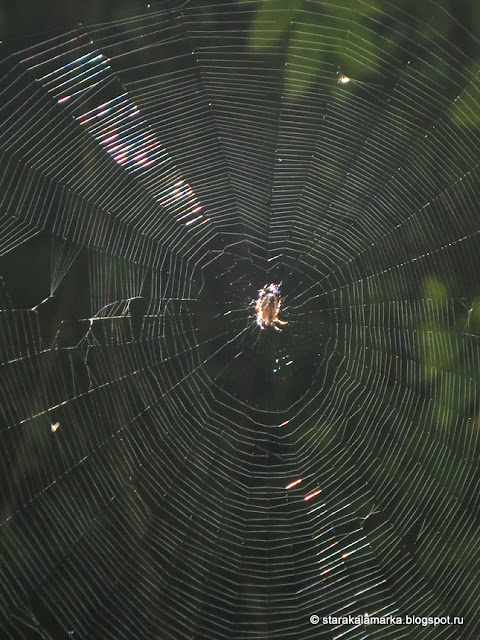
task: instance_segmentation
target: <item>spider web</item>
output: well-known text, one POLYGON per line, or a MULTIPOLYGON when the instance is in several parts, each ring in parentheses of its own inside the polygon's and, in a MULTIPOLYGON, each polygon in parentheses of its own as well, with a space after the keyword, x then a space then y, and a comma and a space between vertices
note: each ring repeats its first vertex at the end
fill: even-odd
POLYGON ((268 2, 208 5, 194 1, 162 10, 147 6, 140 15, 75 30, 12 55, 2 65, 0 229, 0 464, 3 499, 0 521, 1 624, 5 638, 196 638, 477 638, 479 631, 479 348, 479 115, 478 42, 438 5, 425 1, 413 15, 387 2, 268 2), (462 616, 464 625, 374 625, 310 622, 310 617, 364 615, 462 616), (285 328, 261 330, 254 321, 254 302, 261 287, 281 283, 285 328))

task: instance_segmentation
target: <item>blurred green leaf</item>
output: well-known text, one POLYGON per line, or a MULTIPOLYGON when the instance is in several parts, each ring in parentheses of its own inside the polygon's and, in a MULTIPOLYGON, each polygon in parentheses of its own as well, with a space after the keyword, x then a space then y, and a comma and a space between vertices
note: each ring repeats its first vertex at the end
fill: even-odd
POLYGON ((433 300, 438 302, 443 301, 447 299, 447 289, 444 283, 440 280, 432 276, 425 279, 424 286, 424 297, 428 300, 433 300))
POLYGON ((302 23, 297 23, 291 33, 288 45, 285 73, 285 90, 291 97, 302 93, 322 74, 332 76, 334 67, 327 62, 335 45, 334 39, 327 35, 326 31, 319 26, 319 17, 314 14, 302 15, 302 23))
POLYGON ((480 126, 480 81, 477 74, 480 70, 476 62, 475 67, 471 71, 475 76, 458 98, 455 100, 453 109, 451 113, 451 119, 458 127, 472 128, 480 126))
POLYGON ((283 35, 290 23, 295 12, 303 6, 303 0, 290 0, 287 2, 284 0, 263 0, 256 12, 251 28, 250 33, 249 48, 253 51, 262 51, 274 45, 283 35))

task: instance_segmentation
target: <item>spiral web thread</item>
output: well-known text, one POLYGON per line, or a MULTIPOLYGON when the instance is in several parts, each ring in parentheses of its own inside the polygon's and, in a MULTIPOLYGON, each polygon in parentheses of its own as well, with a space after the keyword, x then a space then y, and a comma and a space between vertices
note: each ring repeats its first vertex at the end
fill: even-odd
POLYGON ((275 2, 228 4, 188 3, 107 24, 84 27, 16 54, 3 62, 0 213, 0 399, 0 464, 3 492, 0 532, 1 618, 6 638, 368 638, 477 638, 479 630, 479 357, 478 252, 480 86, 475 62, 479 43, 437 5, 424 2, 423 15, 410 15, 392 4, 342 1, 321 4, 305 0, 286 9, 275 2), (251 302, 260 286, 281 279, 289 325, 276 336, 255 326, 251 302), (465 624, 418 627, 402 625, 311 624, 309 617, 364 615, 462 616, 465 624), (257 385, 255 398, 239 388, 255 372, 274 340, 274 383, 257 385), (20 302, 11 265, 25 265, 24 279, 36 279, 35 292, 20 302), (295 383, 301 390, 288 407, 261 402, 295 383), (314 377, 303 387, 298 372, 315 355, 314 377), (207 332, 221 316, 221 329, 214 338, 207 332), (213 281, 215 296, 202 296, 213 281), (462 48, 446 36, 455 31, 462 48))

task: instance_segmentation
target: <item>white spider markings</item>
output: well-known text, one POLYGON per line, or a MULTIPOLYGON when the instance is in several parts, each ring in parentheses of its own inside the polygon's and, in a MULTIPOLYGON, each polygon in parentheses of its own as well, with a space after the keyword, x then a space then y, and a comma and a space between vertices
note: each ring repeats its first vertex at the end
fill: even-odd
POLYGON ((282 304, 279 286, 272 283, 269 285, 265 284, 263 288, 258 291, 258 298, 255 305, 256 323, 263 329, 268 326, 273 328, 278 331, 281 331, 281 326, 289 323, 278 318, 282 304))

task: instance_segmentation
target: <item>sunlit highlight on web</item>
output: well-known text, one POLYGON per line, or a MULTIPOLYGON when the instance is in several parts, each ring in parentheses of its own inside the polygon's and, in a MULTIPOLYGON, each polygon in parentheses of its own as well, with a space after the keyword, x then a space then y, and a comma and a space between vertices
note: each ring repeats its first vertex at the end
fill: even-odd
MULTIPOLYGON (((76 119, 105 150, 117 164, 130 173, 140 175, 142 183, 159 203, 173 214, 176 220, 189 227, 207 222, 199 202, 192 188, 183 178, 154 132, 113 71, 106 56, 96 51, 90 51, 68 62, 61 64, 72 51, 66 51, 31 66, 31 70, 44 72, 39 79, 43 85, 55 98, 58 104, 67 106, 76 119), (84 110, 100 92, 112 95, 109 99, 88 110, 84 110), (52 70, 44 73, 45 69, 54 66, 52 70)), ((91 42, 85 42, 79 46, 91 46, 91 42)), ((85 35, 75 39, 80 42, 85 35)))

